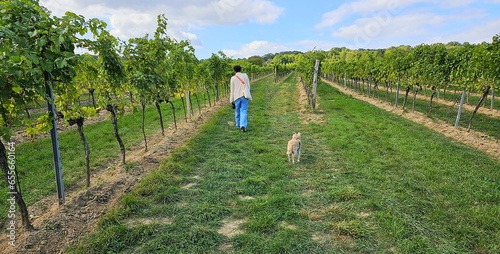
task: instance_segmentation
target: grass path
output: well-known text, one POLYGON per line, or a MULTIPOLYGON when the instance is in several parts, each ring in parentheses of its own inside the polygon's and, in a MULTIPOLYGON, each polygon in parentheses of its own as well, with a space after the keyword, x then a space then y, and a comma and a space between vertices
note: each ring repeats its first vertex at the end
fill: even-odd
POLYGON ((273 84, 270 77, 252 84, 254 101, 250 104, 248 132, 244 133, 233 127, 233 112, 229 107, 219 110, 185 146, 177 150, 154 171, 123 197, 116 208, 106 214, 99 223, 98 230, 67 249, 72 253, 493 253, 500 251, 500 179, 499 164, 490 159, 483 153, 460 144, 438 133, 361 101, 346 96, 330 86, 322 85, 318 87, 321 111, 310 113, 316 118, 321 117, 322 121, 307 121, 303 114, 304 106, 299 105, 295 74, 279 84, 273 84), (289 165, 286 156, 286 144, 295 130, 302 133, 304 146, 300 164, 289 165))
MULTIPOLYGON (((480 121, 475 121, 479 126, 474 125, 470 132, 466 131, 467 124, 463 127, 455 128, 453 123, 447 122, 443 115, 449 114, 449 109, 443 110, 448 107, 443 104, 441 99, 438 103, 434 103, 434 110, 435 114, 430 115, 421 109, 426 108, 420 103, 416 104, 421 106, 414 112, 407 109, 403 110, 402 107, 396 108, 393 103, 366 96, 367 95, 358 93, 350 89, 346 89, 342 86, 329 81, 323 80, 327 84, 331 85, 343 92, 357 99, 362 100, 393 113, 401 116, 439 132, 447 136, 455 139, 467 145, 488 153, 495 159, 500 159, 500 143, 498 138, 500 134, 499 130, 500 126, 500 111, 482 108, 481 111, 486 111, 486 114, 478 114, 480 121), (491 136, 485 133, 493 134, 491 136)), ((472 113, 464 110, 464 115, 472 113)), ((417 102, 423 102, 426 98, 422 100, 417 100, 417 102)), ((428 100, 424 103, 428 106, 428 100)), ((462 124, 469 122, 464 120, 462 124)), ((462 118, 467 120, 467 117, 462 118)))

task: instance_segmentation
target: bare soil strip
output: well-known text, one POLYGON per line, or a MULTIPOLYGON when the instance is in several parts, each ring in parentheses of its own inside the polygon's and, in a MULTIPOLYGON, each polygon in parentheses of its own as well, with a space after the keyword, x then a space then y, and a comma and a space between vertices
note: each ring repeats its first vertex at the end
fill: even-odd
MULTIPOLYGON (((359 94, 349 89, 346 89, 328 80, 322 80, 326 83, 338 89, 342 92, 350 95, 357 99, 362 100, 385 110, 406 118, 414 122, 425 126, 454 139, 464 144, 485 152, 495 159, 500 160, 500 142, 497 140, 483 133, 472 130, 469 132, 462 128, 455 128, 443 121, 428 118, 423 114, 419 112, 405 112, 400 108, 395 108, 392 104, 359 94)), ((481 108, 480 111, 492 116, 497 116, 499 115, 498 111, 489 109, 481 108)), ((442 103, 443 99, 438 102, 442 103)))

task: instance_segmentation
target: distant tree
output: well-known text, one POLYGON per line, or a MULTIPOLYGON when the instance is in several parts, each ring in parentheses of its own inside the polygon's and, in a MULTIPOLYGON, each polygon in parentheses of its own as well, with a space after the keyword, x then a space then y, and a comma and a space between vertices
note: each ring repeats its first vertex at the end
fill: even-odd
POLYGON ((266 63, 267 61, 272 59, 276 57, 276 55, 280 55, 278 54, 268 53, 264 55, 263 58, 266 63))
POLYGON ((447 42, 446 46, 462 46, 462 44, 461 43, 456 41, 453 41, 448 43, 447 42))
POLYGON ((249 62, 254 64, 258 66, 263 66, 263 65, 265 61, 263 57, 257 56, 251 56, 248 60, 249 62))

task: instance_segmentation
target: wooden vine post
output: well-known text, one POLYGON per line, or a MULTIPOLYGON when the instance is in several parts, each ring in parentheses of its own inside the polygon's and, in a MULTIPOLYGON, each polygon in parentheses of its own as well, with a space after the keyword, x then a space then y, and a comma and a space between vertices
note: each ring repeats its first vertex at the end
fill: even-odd
POLYGON ((461 95, 461 98, 459 107, 456 119, 454 126, 456 129, 459 125, 459 124, 464 103, 466 92, 467 91, 463 91, 461 95))
POLYGON ((316 93, 318 81, 318 75, 320 63, 320 61, 318 58, 315 62, 313 80, 313 86, 311 94, 311 106, 313 110, 315 109, 316 101, 316 93))

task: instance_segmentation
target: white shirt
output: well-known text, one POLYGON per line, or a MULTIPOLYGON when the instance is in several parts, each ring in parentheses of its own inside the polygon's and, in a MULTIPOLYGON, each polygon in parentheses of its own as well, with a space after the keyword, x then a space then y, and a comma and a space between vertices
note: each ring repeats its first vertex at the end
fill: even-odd
POLYGON ((248 75, 246 73, 236 72, 235 76, 231 77, 230 84, 230 102, 234 102, 236 100, 241 97, 245 97, 249 100, 253 100, 250 92, 250 83, 248 75), (236 75, 242 80, 245 84, 242 83, 236 76, 236 75))

